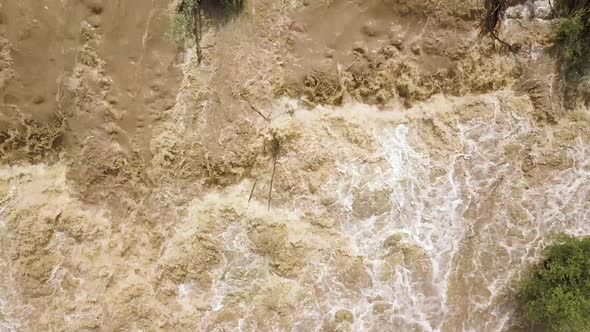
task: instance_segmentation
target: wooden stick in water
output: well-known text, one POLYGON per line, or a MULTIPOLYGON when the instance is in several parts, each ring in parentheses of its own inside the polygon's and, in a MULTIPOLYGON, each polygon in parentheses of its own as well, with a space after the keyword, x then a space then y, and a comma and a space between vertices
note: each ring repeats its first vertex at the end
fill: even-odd
POLYGON ((271 202, 272 189, 274 180, 275 173, 277 160, 280 150, 280 142, 278 138, 277 139, 276 134, 273 134, 273 137, 271 141, 271 145, 270 149, 271 155, 274 159, 269 192, 268 203, 268 210, 270 210, 271 202))
POLYGON ((252 199, 253 193, 255 189, 258 179, 256 178, 251 190, 248 201, 249 204, 251 200, 252 199))
POLYGON ((273 168, 271 178, 269 194, 268 201, 268 210, 270 210, 271 204, 271 197, 273 184, 275 172, 277 159, 277 158, 276 154, 274 157, 273 168))

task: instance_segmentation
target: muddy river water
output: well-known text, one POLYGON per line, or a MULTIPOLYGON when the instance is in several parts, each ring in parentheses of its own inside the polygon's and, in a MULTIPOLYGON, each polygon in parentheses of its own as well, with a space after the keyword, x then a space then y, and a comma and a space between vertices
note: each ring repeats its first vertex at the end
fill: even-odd
MULTIPOLYGON (((520 17, 524 7, 512 7, 504 31, 522 50, 513 55, 477 35, 480 1, 351 1, 248 0, 241 15, 221 22, 204 17, 203 61, 198 64, 192 40, 177 46, 164 38, 176 1, 0 0, 0 331, 525 331, 514 292, 522 275, 541 258, 542 251, 559 232, 580 236, 590 235, 590 90, 567 90, 558 83, 555 63, 548 54, 550 21, 520 17)), ((538 9, 546 2, 534 1, 538 9)))

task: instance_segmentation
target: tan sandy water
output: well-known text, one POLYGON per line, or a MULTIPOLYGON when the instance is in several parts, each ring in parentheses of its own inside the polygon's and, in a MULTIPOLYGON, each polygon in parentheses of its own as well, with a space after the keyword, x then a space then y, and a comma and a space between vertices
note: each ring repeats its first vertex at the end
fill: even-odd
POLYGON ((203 61, 199 66, 191 40, 180 47, 164 40, 173 1, 0 0, 0 331, 524 331, 514 292, 521 275, 541 257, 542 250, 559 231, 581 236, 590 235, 590 122, 588 86, 562 87, 555 62, 548 54, 550 22, 510 17, 503 33, 523 47, 518 54, 509 54, 476 35, 479 1, 249 1, 240 15, 224 23, 206 19, 203 40, 203 61), (279 146, 269 206, 274 144, 279 146))

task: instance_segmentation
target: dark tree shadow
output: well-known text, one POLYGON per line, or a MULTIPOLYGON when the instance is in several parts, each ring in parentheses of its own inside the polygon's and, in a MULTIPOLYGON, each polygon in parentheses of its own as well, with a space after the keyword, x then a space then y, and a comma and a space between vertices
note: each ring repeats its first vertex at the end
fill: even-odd
POLYGON ((244 0, 201 0, 200 4, 203 14, 214 22, 218 24, 222 24, 227 22, 232 18, 240 14, 243 9, 244 0))

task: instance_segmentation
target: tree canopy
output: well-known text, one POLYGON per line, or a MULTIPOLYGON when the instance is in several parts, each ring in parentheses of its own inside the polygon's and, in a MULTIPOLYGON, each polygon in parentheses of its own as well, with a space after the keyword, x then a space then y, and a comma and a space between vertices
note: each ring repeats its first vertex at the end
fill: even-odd
POLYGON ((519 293, 522 303, 525 318, 533 325, 542 327, 546 330, 563 332, 576 331, 590 331, 590 238, 578 239, 562 235, 556 243, 547 249, 544 260, 532 270, 529 276, 524 280, 519 293))

